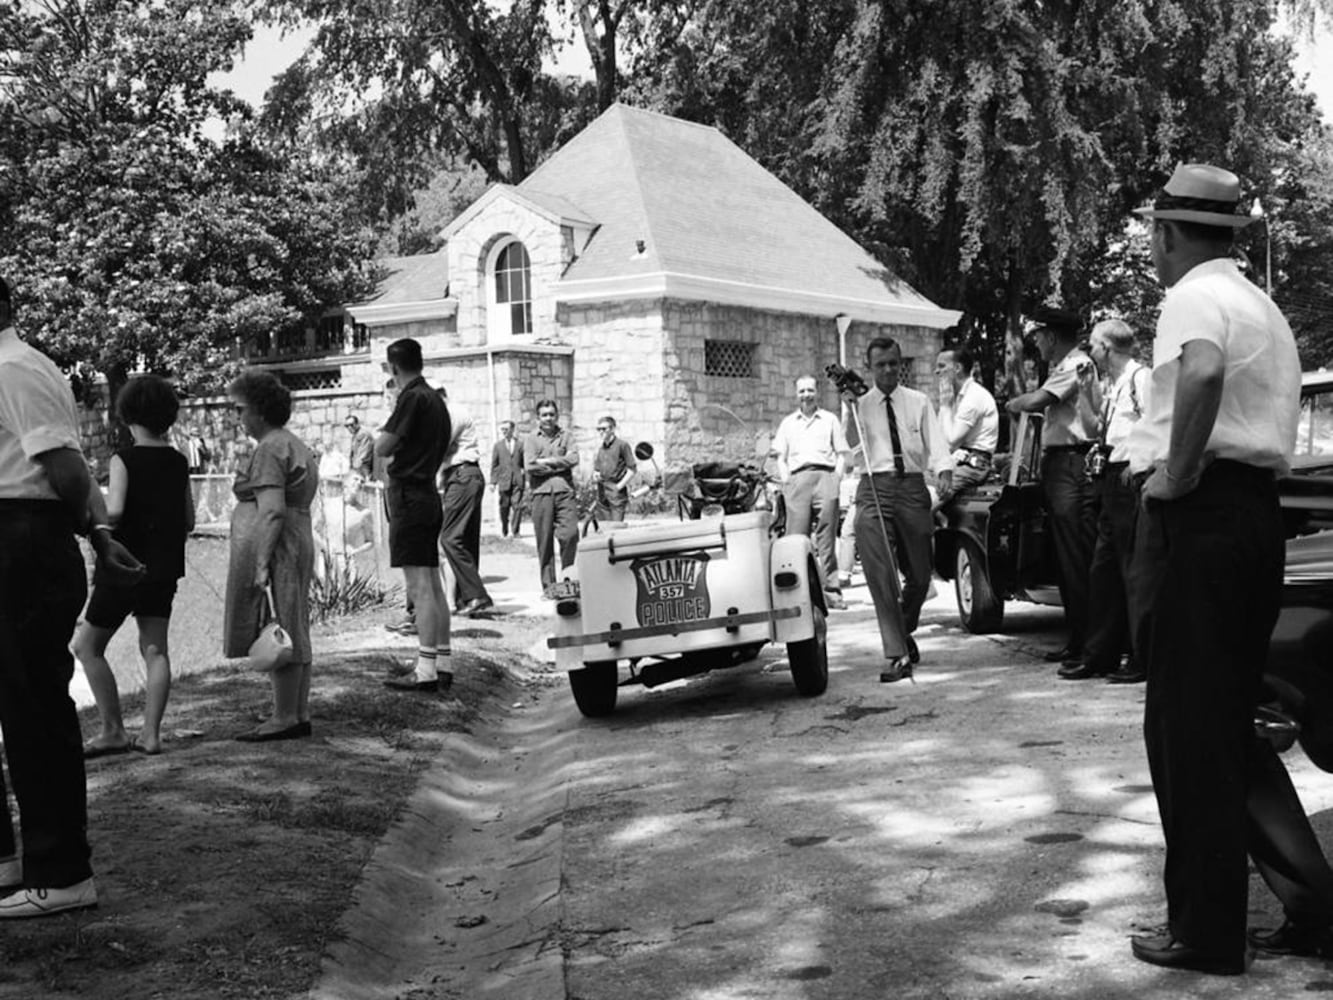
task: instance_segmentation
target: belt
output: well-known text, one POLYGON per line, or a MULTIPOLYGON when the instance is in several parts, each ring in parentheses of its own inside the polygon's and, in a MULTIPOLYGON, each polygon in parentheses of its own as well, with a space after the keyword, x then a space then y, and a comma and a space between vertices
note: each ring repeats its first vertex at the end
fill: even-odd
POLYGON ((451 463, 450 465, 446 467, 446 470, 467 466, 479 466, 479 461, 465 460, 451 463))
POLYGON ((798 473, 810 471, 825 472, 830 473, 834 471, 834 466, 815 464, 805 464, 791 471, 793 475, 798 473))
POLYGON ((1085 443, 1063 445, 1045 446, 1043 450, 1047 453, 1072 452, 1076 452, 1080 453, 1088 451, 1092 446, 1094 442, 1083 442, 1085 443))
POLYGON ((992 458, 992 452, 985 450, 968 447, 964 449, 970 454, 982 457, 988 460, 992 458))
POLYGON ((35 513, 50 513, 65 509, 64 503, 58 499, 44 498, 0 498, 0 508, 18 511, 25 511, 35 513))

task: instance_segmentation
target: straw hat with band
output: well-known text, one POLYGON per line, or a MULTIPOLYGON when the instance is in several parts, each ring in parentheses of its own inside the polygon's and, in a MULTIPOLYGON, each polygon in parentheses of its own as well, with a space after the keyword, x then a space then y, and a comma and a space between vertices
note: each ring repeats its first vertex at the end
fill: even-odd
POLYGON ((1250 216, 1240 213, 1240 181, 1236 175, 1222 168, 1206 164, 1182 164, 1177 165, 1176 169, 1151 207, 1136 209, 1135 213, 1147 219, 1186 222, 1219 227, 1242 228, 1254 221, 1250 216))

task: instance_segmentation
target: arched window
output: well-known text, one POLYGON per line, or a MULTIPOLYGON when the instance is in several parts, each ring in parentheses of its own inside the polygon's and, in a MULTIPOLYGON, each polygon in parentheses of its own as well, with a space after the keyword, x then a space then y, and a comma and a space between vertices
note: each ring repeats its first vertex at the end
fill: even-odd
POLYGON ((515 240, 502 245, 495 255, 492 270, 492 293, 490 323, 493 336, 500 338, 525 335, 533 333, 530 257, 522 244, 515 240))

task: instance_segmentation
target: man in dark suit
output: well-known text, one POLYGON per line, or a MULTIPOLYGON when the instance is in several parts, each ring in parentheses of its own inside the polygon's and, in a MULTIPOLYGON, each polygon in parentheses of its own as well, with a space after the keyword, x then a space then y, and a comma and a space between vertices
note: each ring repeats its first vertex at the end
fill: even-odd
POLYGON ((493 445, 490 475, 490 486, 498 498, 501 535, 518 537, 522 512, 521 508, 524 488, 524 462, 523 445, 514 437, 515 425, 513 421, 505 420, 499 425, 503 437, 493 445))

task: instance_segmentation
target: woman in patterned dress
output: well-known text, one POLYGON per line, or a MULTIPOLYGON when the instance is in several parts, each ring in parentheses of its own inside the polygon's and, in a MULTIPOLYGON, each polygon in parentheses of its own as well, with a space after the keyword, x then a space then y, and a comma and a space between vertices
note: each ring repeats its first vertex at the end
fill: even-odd
POLYGON ((232 484, 237 503, 231 522, 230 555, 225 605, 224 654, 230 657, 244 657, 268 617, 264 589, 271 586, 278 620, 293 640, 293 656, 287 664, 272 671, 273 709, 271 717, 256 728, 237 735, 242 742, 261 742, 299 738, 311 735, 309 700, 312 661, 308 600, 315 559, 310 506, 318 491, 317 461, 310 449, 285 428, 291 412, 291 394, 272 374, 252 371, 241 374, 228 389, 245 432, 257 443, 232 484))

